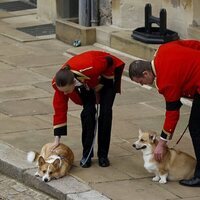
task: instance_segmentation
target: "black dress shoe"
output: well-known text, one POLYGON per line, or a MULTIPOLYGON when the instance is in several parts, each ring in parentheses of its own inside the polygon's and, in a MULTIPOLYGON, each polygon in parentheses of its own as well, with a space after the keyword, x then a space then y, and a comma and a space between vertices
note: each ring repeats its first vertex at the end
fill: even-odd
POLYGON ((88 158, 87 162, 85 157, 83 157, 80 162, 80 166, 84 168, 89 168, 90 167, 92 162, 91 159, 92 158, 88 158))
POLYGON ((101 157, 100 159, 99 157, 99 166, 104 167, 106 167, 110 166, 110 162, 108 158, 101 157))
POLYGON ((200 177, 194 177, 192 178, 187 180, 187 179, 180 180, 179 182, 181 185, 193 187, 200 187, 200 177))

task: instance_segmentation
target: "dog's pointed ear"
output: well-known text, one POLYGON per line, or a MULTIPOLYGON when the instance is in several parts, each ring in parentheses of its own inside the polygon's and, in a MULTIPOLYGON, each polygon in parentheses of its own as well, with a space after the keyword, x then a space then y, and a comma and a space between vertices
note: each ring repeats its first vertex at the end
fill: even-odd
POLYGON ((45 161, 43 157, 41 156, 39 156, 38 161, 38 166, 41 166, 45 164, 45 161))
POLYGON ((52 163, 55 168, 60 168, 60 159, 57 158, 53 163, 52 163))
POLYGON ((156 139, 157 135, 156 132, 150 132, 149 137, 150 141, 152 141, 154 143, 156 139))
POLYGON ((141 129, 139 127, 139 135, 140 137, 143 133, 141 129))

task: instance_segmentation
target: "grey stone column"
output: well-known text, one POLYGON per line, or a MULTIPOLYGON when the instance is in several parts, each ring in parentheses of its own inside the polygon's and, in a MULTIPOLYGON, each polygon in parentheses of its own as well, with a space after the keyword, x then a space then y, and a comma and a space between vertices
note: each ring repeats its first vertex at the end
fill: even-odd
POLYGON ((79 24, 83 26, 89 27, 90 26, 91 14, 91 0, 79 0, 79 24))
POLYGON ((91 0, 91 26, 98 26, 99 22, 99 1, 97 0, 91 0))

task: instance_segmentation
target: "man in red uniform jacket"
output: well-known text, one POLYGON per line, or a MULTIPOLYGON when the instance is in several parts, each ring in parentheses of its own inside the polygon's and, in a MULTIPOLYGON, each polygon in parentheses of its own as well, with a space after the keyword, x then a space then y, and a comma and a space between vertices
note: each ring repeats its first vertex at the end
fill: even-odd
POLYGON ((142 85, 144 84, 151 85, 155 79, 155 82, 159 93, 164 96, 166 103, 166 108, 165 121, 159 142, 154 152, 154 156, 157 161, 160 161, 165 153, 165 146, 167 141, 171 139, 177 123, 179 119, 180 108, 182 104, 180 100, 181 97, 192 98, 193 102, 189 122, 189 129, 193 144, 197 161, 194 177, 188 180, 181 180, 180 184, 188 186, 200 186, 200 42, 193 40, 180 40, 161 45, 156 53, 152 62, 147 61, 137 60, 131 63, 129 69, 129 75, 132 80, 142 85))
POLYGON ((75 103, 83 106, 83 109, 81 113, 82 131, 82 136, 83 156, 80 162, 81 167, 87 168, 91 166, 91 159, 93 156, 93 143, 96 120, 95 119, 96 111, 95 104, 100 103, 100 112, 98 120, 98 151, 99 165, 102 167, 106 167, 110 165, 108 158, 108 154, 111 134, 112 116, 112 108, 116 93, 120 93, 121 82, 121 78, 124 67, 124 62, 109 53, 98 51, 89 51, 78 55, 77 55, 68 60, 56 74, 52 82, 52 85, 55 90, 53 105, 55 113, 54 116, 54 133, 55 137, 54 146, 57 146, 60 142, 60 137, 63 135, 67 135, 67 122, 68 100, 70 99, 75 103))

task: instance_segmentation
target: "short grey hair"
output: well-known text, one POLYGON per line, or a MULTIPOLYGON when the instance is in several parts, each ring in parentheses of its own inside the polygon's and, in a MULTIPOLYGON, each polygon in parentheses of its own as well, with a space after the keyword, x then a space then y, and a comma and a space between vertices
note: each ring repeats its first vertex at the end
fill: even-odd
POLYGON ((143 72, 146 71, 152 71, 151 63, 150 61, 140 60, 136 60, 132 62, 129 66, 129 76, 132 80, 133 77, 138 77, 136 78, 143 77, 143 72))

